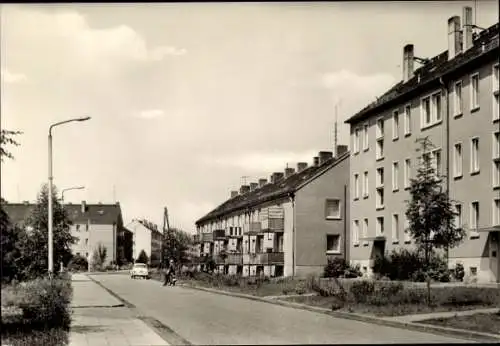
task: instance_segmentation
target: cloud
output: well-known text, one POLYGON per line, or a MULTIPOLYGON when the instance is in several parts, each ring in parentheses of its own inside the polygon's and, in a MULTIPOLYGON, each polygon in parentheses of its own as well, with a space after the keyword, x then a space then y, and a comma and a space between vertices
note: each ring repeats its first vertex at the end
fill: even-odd
POLYGON ((163 117, 164 115, 164 111, 159 109, 153 109, 151 110, 145 110, 141 112, 137 115, 140 118, 147 119, 151 119, 163 117))
POLYGON ((6 69, 2 69, 1 72, 1 79, 3 82, 11 84, 23 82, 27 80, 27 78, 24 74, 14 73, 13 73, 6 69))
POLYGON ((161 60, 167 56, 171 55, 176 56, 178 56, 183 55, 187 53, 187 50, 183 48, 178 48, 171 46, 163 46, 161 47, 157 47, 151 50, 149 57, 150 60, 157 61, 161 60))
POLYGON ((310 151, 298 152, 255 152, 243 153, 237 156, 230 156, 215 158, 205 159, 205 164, 213 165, 235 167, 243 169, 249 172, 255 172, 283 170, 288 162, 290 167, 292 167, 298 162, 306 162, 311 163, 313 157, 317 155, 317 151, 309 150, 310 151))

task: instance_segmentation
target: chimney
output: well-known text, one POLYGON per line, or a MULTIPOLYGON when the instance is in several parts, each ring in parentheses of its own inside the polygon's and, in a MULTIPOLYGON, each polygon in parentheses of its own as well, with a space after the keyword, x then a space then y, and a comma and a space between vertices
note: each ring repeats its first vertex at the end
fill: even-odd
POLYGON ((238 196, 239 192, 238 194, 238 191, 233 191, 235 190, 231 191, 231 198, 233 198, 237 196, 238 196))
POLYGON ((305 162, 301 162, 297 163, 297 172, 300 172, 306 169, 307 167, 307 163, 305 162))
POLYGON ((280 172, 276 172, 271 175, 271 183, 273 183, 273 184, 278 182, 283 179, 284 174, 280 172))
POLYGON ((413 44, 408 44, 404 46, 403 53, 403 81, 404 83, 411 79, 413 77, 414 69, 414 48, 413 44))
POLYGON ((258 183, 260 188, 261 187, 262 187, 267 184, 267 179, 263 178, 261 179, 259 179, 258 183))
POLYGON ((317 167, 318 165, 319 167, 319 157, 314 157, 313 160, 313 166, 317 167))
POLYGON ((463 8, 463 50, 464 52, 469 49, 473 46, 472 29, 472 8, 467 6, 463 8))
POLYGON ((462 48, 462 35, 460 25, 460 16, 454 16, 448 19, 448 60, 452 59, 461 52, 462 48))
POLYGON ((285 168, 285 173, 284 171, 285 177, 286 178, 287 178, 294 174, 295 173, 295 169, 293 168, 285 168))
POLYGON ((333 157, 333 153, 328 151, 320 151, 318 157, 319 155, 319 164, 321 165, 333 157))
POLYGON ((81 212, 84 213, 85 213, 87 209, 86 202, 87 201, 82 201, 81 204, 81 212))
POLYGON ((242 195, 249 192, 250 190, 250 186, 246 185, 242 185, 240 188, 240 194, 242 195))
POLYGON ((346 145, 338 145, 337 148, 337 156, 339 156, 348 151, 348 146, 346 145))
POLYGON ((252 182, 251 184, 250 182, 250 191, 253 191, 257 189, 259 185, 260 184, 256 183, 252 182))

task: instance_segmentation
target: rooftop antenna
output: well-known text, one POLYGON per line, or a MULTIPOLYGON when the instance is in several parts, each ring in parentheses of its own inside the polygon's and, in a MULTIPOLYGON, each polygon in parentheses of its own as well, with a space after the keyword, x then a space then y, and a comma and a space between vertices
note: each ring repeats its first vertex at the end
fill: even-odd
POLYGON ((247 178, 250 178, 250 176, 243 176, 241 177, 242 181, 242 185, 246 185, 247 183, 247 178))
POLYGON ((116 203, 117 202, 116 197, 116 187, 117 186, 113 185, 113 203, 116 203))

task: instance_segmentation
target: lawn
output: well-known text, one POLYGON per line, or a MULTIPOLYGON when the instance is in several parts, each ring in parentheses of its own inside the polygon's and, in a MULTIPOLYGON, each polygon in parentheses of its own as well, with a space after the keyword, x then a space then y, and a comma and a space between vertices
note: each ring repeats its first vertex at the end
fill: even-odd
POLYGON ((500 335, 500 312, 495 314, 477 314, 470 316, 458 316, 450 318, 444 318, 428 320, 420 322, 421 323, 433 325, 458 329, 464 329, 487 333, 496 334, 500 335))

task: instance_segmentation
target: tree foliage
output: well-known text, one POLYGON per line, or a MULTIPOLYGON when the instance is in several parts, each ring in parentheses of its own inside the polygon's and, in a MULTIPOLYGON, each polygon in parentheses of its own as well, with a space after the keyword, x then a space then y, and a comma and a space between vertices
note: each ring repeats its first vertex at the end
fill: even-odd
POLYGON ((22 134, 22 132, 18 131, 13 131, 2 129, 0 135, 0 160, 3 161, 4 157, 6 157, 12 159, 14 158, 11 152, 6 149, 7 144, 8 145, 19 146, 19 143, 12 137, 22 134))
POLYGON ((175 228, 171 228, 166 234, 164 239, 163 248, 164 263, 167 263, 170 259, 174 259, 175 263, 179 265, 185 264, 190 261, 189 248, 192 244, 192 237, 186 232, 182 230, 175 228))
POLYGON ((92 255, 92 265, 94 268, 99 270, 103 268, 105 262, 107 257, 107 248, 101 243, 99 243, 97 247, 94 251, 92 255))
MULTIPOLYGON (((49 195, 47 185, 43 185, 41 190, 38 195, 36 203, 24 223, 17 228, 14 246, 15 251, 5 256, 12 256, 15 270, 14 276, 19 280, 25 280, 43 276, 47 273, 48 263, 48 201, 49 195)), ((71 223, 57 198, 57 189, 54 187, 51 194, 53 205, 53 246, 54 270, 57 270, 57 264, 62 263, 66 266, 72 258, 71 249, 71 245, 75 243, 76 238, 71 235, 70 228, 71 223)))
POLYGON ((139 254, 137 260, 136 258, 136 263, 140 263, 147 264, 149 263, 149 259, 147 254, 146 253, 144 249, 142 250, 141 250, 139 254))
POLYGON ((456 215, 451 201, 449 197, 448 191, 444 191, 442 186, 443 178, 448 178, 435 171, 435 163, 432 159, 431 153, 434 146, 427 137, 418 139, 416 143, 420 143, 420 148, 416 152, 421 152, 420 163, 417 169, 416 178, 411 179, 410 190, 411 199, 407 202, 407 206, 406 216, 409 222, 409 232, 415 241, 419 249, 424 252, 426 266, 429 266, 429 261, 434 249, 439 248, 447 250, 457 246, 462 242, 465 236, 465 230, 461 227, 457 227, 454 223, 454 219, 456 215))

